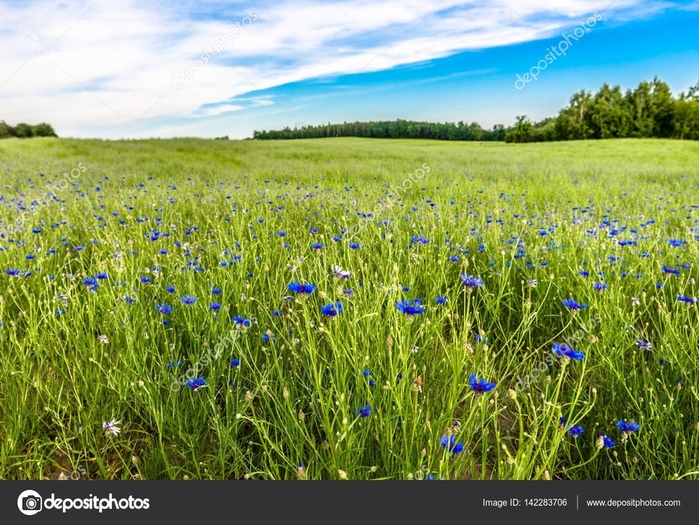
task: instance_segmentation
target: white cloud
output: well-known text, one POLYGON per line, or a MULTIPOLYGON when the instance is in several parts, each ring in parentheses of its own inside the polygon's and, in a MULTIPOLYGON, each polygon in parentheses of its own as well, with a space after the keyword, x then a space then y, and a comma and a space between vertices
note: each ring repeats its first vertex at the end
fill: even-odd
MULTIPOLYGON (((212 116, 246 107, 272 105, 271 97, 244 97, 247 93, 291 82, 325 76, 374 71, 398 65, 431 60, 460 51, 522 42, 540 38, 577 25, 597 10, 607 19, 613 14, 604 12, 609 0, 508 0, 504 2, 471 1, 367 0, 330 3, 320 1, 258 4, 143 2, 132 0, 104 2, 39 0, 0 3, 0 35, 3 39, 3 59, 0 63, 0 95, 3 101, 3 119, 11 123, 50 121, 61 135, 113 137, 166 134, 178 125, 154 129, 155 121, 212 116)), ((649 5, 634 0, 617 0, 612 8, 627 17, 648 15, 649 5)))
POLYGON ((213 116, 218 115, 229 112, 244 109, 244 106, 229 104, 222 104, 213 106, 201 108, 201 109, 197 111, 197 115, 206 116, 213 116))

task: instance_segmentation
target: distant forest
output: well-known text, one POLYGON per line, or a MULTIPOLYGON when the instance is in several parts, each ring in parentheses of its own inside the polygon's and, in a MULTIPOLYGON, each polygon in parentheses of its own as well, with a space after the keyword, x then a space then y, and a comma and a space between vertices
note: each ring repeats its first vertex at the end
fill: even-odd
POLYGON ((558 115, 534 123, 525 115, 517 116, 514 124, 509 127, 499 124, 490 129, 484 129, 477 123, 435 123, 404 120, 360 122, 307 126, 268 131, 254 131, 252 139, 265 140, 277 140, 350 136, 370 138, 407 138, 470 141, 534 142, 618 138, 670 138, 692 140, 699 140, 699 82, 675 98, 666 83, 655 77, 652 82, 643 81, 634 89, 623 91, 619 85, 612 87, 606 83, 594 94, 583 89, 571 96, 568 106, 560 110, 558 115))
POLYGON ((20 138, 43 137, 57 137, 56 133, 51 125, 47 123, 41 123, 36 125, 32 125, 24 123, 20 123, 14 126, 8 125, 4 120, 0 120, 0 139, 15 137, 20 138))

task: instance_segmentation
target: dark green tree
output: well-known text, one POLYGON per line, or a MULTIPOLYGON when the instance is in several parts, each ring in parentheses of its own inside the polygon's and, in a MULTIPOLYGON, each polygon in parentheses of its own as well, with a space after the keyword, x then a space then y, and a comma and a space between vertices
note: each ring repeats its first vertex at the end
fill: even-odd
POLYGON ((634 91, 628 90, 625 97, 630 107, 631 117, 631 127, 629 137, 645 138, 652 137, 655 125, 652 89, 651 84, 646 81, 642 81, 634 91))
POLYGON ((680 139, 699 140, 699 82, 689 89, 687 94, 681 93, 675 104, 675 109, 673 123, 673 137, 680 139))
POLYGON ((555 124, 556 136, 559 140, 580 140, 592 137, 592 131, 588 124, 590 118, 588 111, 592 104, 592 97, 591 93, 585 90, 581 90, 573 95, 568 106, 560 111, 555 124))
POLYGON ((628 135, 630 118, 627 104, 624 99, 620 86, 610 87, 606 82, 594 96, 587 115, 592 138, 603 139, 624 137, 628 135))
POLYGON ((16 136, 16 132, 14 128, 13 128, 4 121, 0 119, 0 139, 13 137, 16 136))
POLYGON ((40 137, 57 137, 57 136, 53 128, 50 124, 44 122, 33 126, 33 136, 40 137))
POLYGON ((667 138, 672 136, 674 129, 674 122, 675 101, 668 85, 656 76, 651 83, 651 88, 652 104, 653 108, 652 113, 654 122, 653 129, 653 137, 667 138))
POLYGON ((16 134, 17 138, 30 138, 34 135, 33 128, 31 125, 24 123, 20 123, 15 126, 16 134))

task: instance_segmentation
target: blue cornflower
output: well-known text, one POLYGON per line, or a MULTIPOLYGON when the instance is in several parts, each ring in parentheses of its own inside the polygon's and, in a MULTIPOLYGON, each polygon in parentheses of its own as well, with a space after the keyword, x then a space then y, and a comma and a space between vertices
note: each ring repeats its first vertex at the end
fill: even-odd
POLYGON ((436 299, 436 303, 440 305, 442 305, 446 303, 447 301, 446 297, 440 296, 439 295, 436 299))
POLYGON ((608 287, 606 283, 603 283, 595 282, 593 285, 594 290, 599 292, 607 289, 607 287, 608 287))
POLYGON ((680 273, 680 271, 676 269, 663 265, 662 268, 663 272, 670 274, 677 275, 681 274, 680 273))
POLYGON ((576 437, 582 434, 584 430, 582 426, 576 426, 568 429, 568 433, 569 432, 571 436, 576 437))
POLYGON ((288 290, 296 293, 305 294, 310 294, 316 289, 316 285, 312 284, 304 284, 297 282, 293 282, 288 285, 288 290))
POLYGON ((639 423, 635 422, 626 422, 622 420, 617 420, 616 426, 623 432, 632 432, 639 431, 640 427, 639 423))
POLYGON ((231 358, 230 365, 232 367, 238 367, 240 364, 240 359, 234 358, 232 360, 231 358))
POLYGON ((429 239, 421 236, 415 235, 411 238, 410 244, 414 244, 416 243, 421 244, 427 244, 431 241, 429 239))
POLYGON ((326 316, 330 316, 333 317, 338 315, 342 313, 343 311, 342 305, 340 301, 339 301, 334 304, 330 303, 321 307, 321 313, 326 316))
POLYGON ((587 307, 587 303, 581 304, 577 303, 575 300, 571 299, 563 299, 562 304, 568 308, 573 311, 577 311, 583 309, 587 307))
POLYGON ((162 314, 170 314, 172 310, 172 306, 164 303, 161 303, 156 305, 156 311, 157 311, 162 314))
POLYGON ((202 377, 199 377, 188 380, 185 384, 194 391, 206 385, 206 380, 202 377))
POLYGON ((104 272, 99 272, 101 273, 97 273, 94 277, 99 280, 103 280, 108 279, 108 274, 104 272))
POLYGON ((233 320, 236 324, 241 325, 246 327, 250 326, 251 322, 251 320, 237 315, 233 315, 233 320))
POLYGON ((175 287, 171 285, 170 285, 166 287, 166 291, 170 293, 174 293, 175 291, 175 287))
POLYGON ((193 296, 186 296, 186 295, 180 297, 181 302, 187 305, 191 305, 195 303, 197 299, 193 296))
POLYGON ((211 303, 210 304, 210 310, 215 311, 217 311, 221 309, 221 305, 222 304, 213 302, 211 303))
POLYGON ((25 259, 30 260, 37 258, 35 254, 27 254, 26 256, 25 254, 25 259))
POLYGON ((552 348, 556 354, 560 356, 564 356, 574 360, 583 360, 585 355, 583 352, 577 351, 573 349, 566 344, 553 343, 552 348))
POLYGON ((349 244, 349 248, 355 250, 359 249, 360 245, 358 243, 354 242, 349 244))
POLYGON ((636 344, 640 349, 651 351, 652 347, 651 343, 643 340, 642 339, 637 339, 636 344))
POLYGON ((477 380, 477 376, 475 373, 470 375, 469 380, 470 387, 472 391, 480 393, 485 393, 490 391, 495 388, 496 384, 487 382, 484 378, 477 380))
POLYGON ((146 276, 141 276, 140 278, 140 282, 143 283, 150 283, 151 281, 150 277, 146 276))
POLYGON ((214 287, 211 292, 214 295, 221 295, 222 293, 222 292, 221 288, 215 287, 214 287))
POLYGON ((83 283, 91 292, 95 292, 99 287, 99 286, 96 279, 92 277, 88 277, 83 279, 83 283))
POLYGON ((319 250, 323 248, 323 243, 313 243, 311 246, 311 248, 315 250, 319 250))
POLYGON ((669 245, 673 247, 679 247, 681 246, 686 242, 681 240, 675 239, 670 239, 669 241, 669 245))
POLYGON ((694 304, 695 302, 695 298, 687 296, 678 295, 676 298, 676 300, 690 304, 694 304))
POLYGON ((597 447, 600 448, 613 448, 616 444, 616 442, 614 441, 609 437, 603 434, 598 438, 597 443, 597 447))
POLYGON ((454 255, 449 257, 450 262, 459 262, 460 258, 458 255, 454 255))
MULTIPOLYGON (((371 408, 369 404, 366 404, 366 405, 359 408, 358 412, 360 417, 364 418, 368 417, 371 413, 371 408)), ((355 415, 357 412, 357 410, 355 410, 355 415)))
POLYGON ((16 276, 20 274, 21 273, 20 270, 16 269, 8 269, 4 272, 9 276, 16 276))
POLYGON ((273 312, 273 316, 276 317, 280 317, 284 314, 283 313, 281 310, 277 310, 273 312))
POLYGON ((396 307, 399 310, 403 313, 410 316, 418 314, 422 314, 426 308, 420 305, 422 299, 416 299, 412 300, 401 300, 397 302, 396 307))
POLYGON ((441 447, 453 454, 457 454, 463 451, 464 446, 462 441, 456 441, 456 436, 452 435, 445 435, 441 437, 440 441, 441 447))
POLYGON ((349 279, 351 276, 351 272, 347 270, 345 270, 338 266, 333 266, 332 269, 334 276, 343 279, 349 279))
POLYGON ((126 296, 123 296, 123 300, 127 303, 131 305, 133 305, 136 299, 135 298, 128 295, 124 295, 126 296))
POLYGON ((470 288, 478 287, 483 286, 483 280, 479 277, 470 276, 469 274, 462 274, 461 277, 462 282, 465 287, 470 288))
POLYGON ((269 342, 271 339, 272 341, 276 339, 276 336, 272 333, 269 330, 261 335, 261 340, 264 342, 269 342))

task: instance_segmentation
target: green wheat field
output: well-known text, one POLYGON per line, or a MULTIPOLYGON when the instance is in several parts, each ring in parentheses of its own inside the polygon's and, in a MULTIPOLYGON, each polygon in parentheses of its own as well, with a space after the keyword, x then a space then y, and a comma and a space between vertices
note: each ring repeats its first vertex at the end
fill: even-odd
POLYGON ((619 140, 518 144, 336 138, 282 141, 179 139, 118 141, 38 138, 0 142, 0 479, 350 479, 354 480, 553 479, 699 479, 699 335, 697 331, 697 257, 699 253, 699 144, 675 140, 619 140))

